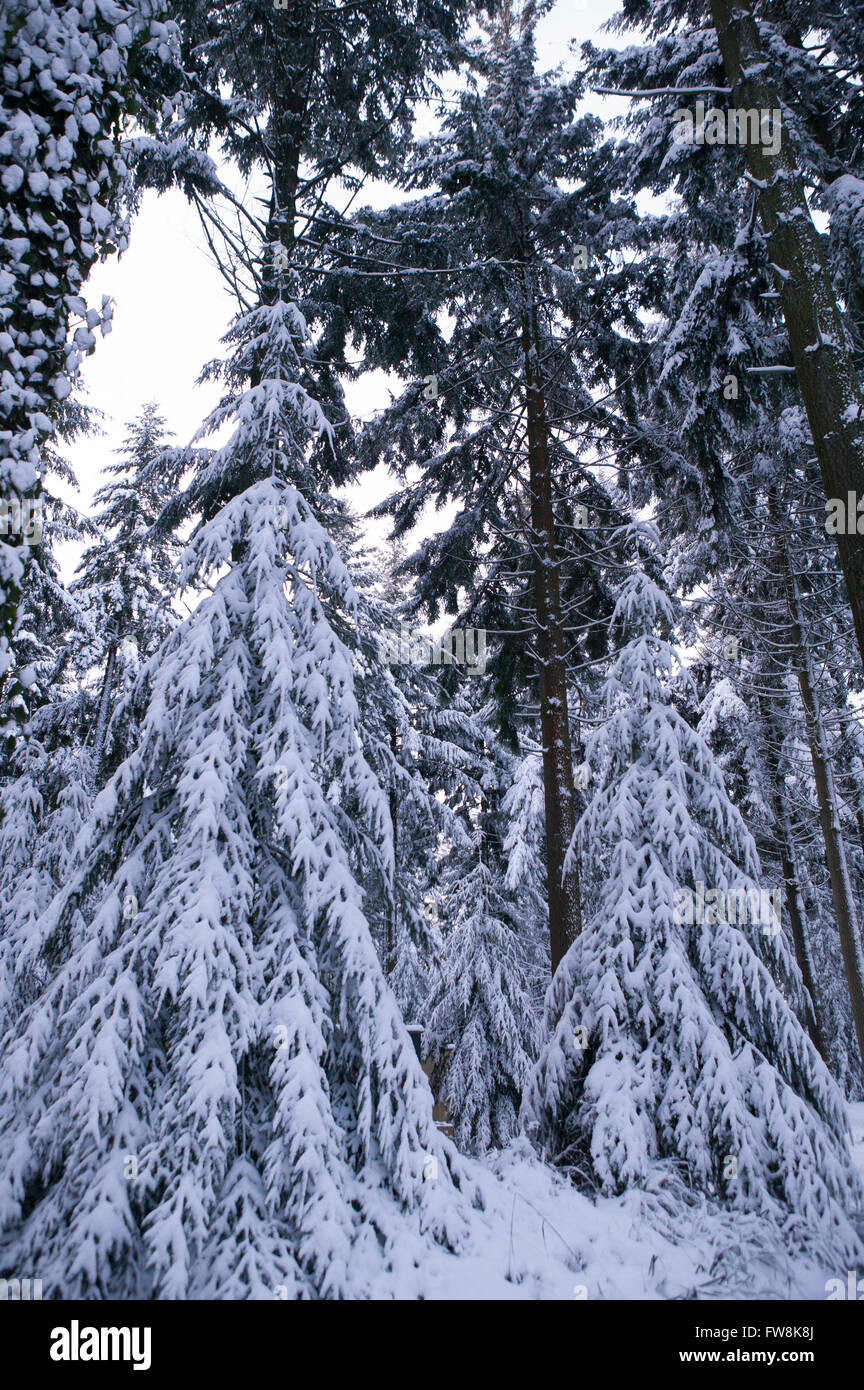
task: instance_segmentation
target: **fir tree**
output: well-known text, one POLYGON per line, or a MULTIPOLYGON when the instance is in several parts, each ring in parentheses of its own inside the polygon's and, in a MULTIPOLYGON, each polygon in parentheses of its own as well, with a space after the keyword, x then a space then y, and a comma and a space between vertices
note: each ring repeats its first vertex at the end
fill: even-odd
POLYGON ((229 334, 237 352, 228 369, 228 393, 206 427, 235 422, 230 442, 211 456, 188 492, 187 505, 198 510, 225 473, 245 471, 250 486, 197 528, 183 564, 181 587, 213 581, 213 588, 142 669, 138 684, 147 701, 136 748, 109 780, 77 845, 75 868, 17 957, 14 1000, 24 1004, 38 979, 42 986, 4 1038, 3 1130, 8 1139, 0 1205, 20 1259, 35 1261, 49 1287, 107 1296, 219 1296, 207 1255, 220 1231, 219 1269, 244 1265, 243 1233, 265 1260, 270 1286, 333 1296, 346 1290, 355 1205, 368 1214, 379 1184, 444 1240, 452 1226, 422 1174, 426 1156, 434 1153, 447 1173, 423 1079, 372 947, 348 846, 388 858, 387 804, 359 746, 351 656, 327 619, 322 593, 351 609, 355 601, 346 568, 286 472, 304 430, 331 428, 301 384, 303 327, 297 308, 281 301, 240 319, 229 334), (251 350, 262 367, 258 386, 244 387, 251 350), (137 1176, 124 1181, 127 1155, 137 1176), (356 805, 354 824, 341 808, 356 805))
POLYGON ((639 280, 624 262, 624 247, 643 252, 649 239, 633 207, 608 196, 617 174, 613 152, 599 144, 596 119, 575 116, 583 82, 535 72, 534 26, 545 7, 527 4, 517 20, 506 17, 473 56, 479 78, 447 112, 435 137, 418 143, 402 181, 421 196, 379 213, 362 212, 336 248, 345 262, 333 281, 345 311, 363 286, 368 299, 350 321, 351 336, 365 346, 367 362, 412 378, 399 399, 365 431, 363 459, 370 465, 388 462, 405 486, 379 510, 393 513, 397 536, 409 531, 431 496, 441 505, 458 498, 459 511, 445 532, 424 540, 409 563, 417 576, 414 605, 431 616, 442 610, 496 635, 492 673, 501 727, 514 738, 514 693, 532 692, 539 713, 545 789, 548 916, 553 970, 579 926, 579 889, 576 863, 563 864, 576 813, 567 676, 573 646, 591 646, 606 617, 604 523, 619 521, 628 499, 600 485, 583 456, 613 439, 638 457, 644 432, 630 429, 627 407, 604 406, 639 370, 640 308, 651 302, 650 274, 639 280))
POLYGON ((489 855, 482 828, 478 827, 469 855, 454 855, 447 869, 442 894, 447 925, 439 972, 425 1007, 424 1046, 435 1060, 442 1093, 446 1096, 459 1149, 481 1154, 491 1146, 504 1147, 519 1133, 518 1117, 522 1098, 537 1051, 539 1030, 532 997, 532 980, 526 938, 510 920, 493 863, 486 862, 489 855))
MULTIPOLYGON (((120 459, 107 470, 116 480, 103 485, 97 493, 99 540, 85 551, 70 589, 82 608, 88 636, 75 660, 83 681, 91 669, 99 670, 100 678, 87 738, 97 776, 106 742, 112 701, 122 686, 118 663, 122 662, 124 648, 138 662, 148 659, 173 626, 174 617, 169 604, 175 588, 175 569, 180 545, 170 533, 150 534, 165 506, 177 481, 166 464, 166 425, 155 404, 145 405, 139 418, 128 425, 129 434, 118 452, 120 459)), ((134 677, 134 664, 126 675, 126 683, 134 677)))
POLYGON ((207 371, 223 381, 223 398, 202 431, 232 428, 223 448, 171 452, 170 466, 192 471, 190 487, 165 508, 154 535, 188 521, 194 526, 178 580, 201 599, 143 666, 115 719, 136 711, 135 746, 111 775, 76 843, 74 867, 15 958, 0 1105, 0 1129, 8 1139, 0 1169, 0 1222, 16 1264, 33 1262, 54 1294, 106 1297, 340 1296, 365 1289, 366 1268, 352 1269, 355 1246, 387 1254, 407 1226, 453 1248, 464 1230, 458 1160, 433 1127, 429 1091, 376 955, 363 903, 361 869, 392 880, 393 860, 387 801, 365 753, 350 639, 356 641, 358 602, 346 565, 321 521, 339 513, 330 490, 351 473, 330 417, 343 424, 342 394, 321 328, 314 337, 297 297, 317 258, 284 271, 278 240, 290 258, 302 207, 316 214, 335 168, 330 136, 374 167, 376 131, 386 153, 410 117, 405 95, 417 93, 447 45, 432 21, 459 29, 441 6, 408 5, 372 51, 364 43, 384 15, 353 12, 348 32, 325 17, 324 47, 309 15, 287 14, 245 0, 203 17, 210 41, 200 49, 215 109, 222 85, 233 85, 226 145, 245 167, 263 166, 270 178, 269 214, 240 268, 257 289, 228 332, 229 360, 207 371), (334 102, 329 80, 350 51, 357 81, 352 104, 334 102), (299 107, 284 86, 285 68, 307 72, 315 89, 299 107))
POLYGON ((763 887, 753 841, 731 802, 706 744, 669 702, 668 685, 678 661, 666 635, 674 617, 670 602, 645 573, 638 571, 624 584, 616 611, 624 643, 607 676, 608 722, 591 741, 590 756, 600 781, 578 829, 592 844, 604 882, 587 924, 549 989, 548 1018, 552 1035, 539 1060, 526 1110, 527 1123, 546 1153, 610 1193, 644 1181, 653 1161, 672 1158, 683 1164, 689 1181, 743 1209, 793 1212, 800 1241, 815 1227, 814 1239, 851 1253, 858 1245, 844 1212, 859 1202, 859 1185, 848 1155, 844 1106, 831 1078, 790 1007, 800 993, 800 976, 771 913, 741 916, 742 895, 763 887), (706 911, 693 906, 703 885, 706 911))
MULTIPOLYGON (((807 415, 826 499, 864 493, 864 397, 822 243, 811 216, 805 186, 812 176, 808 156, 824 176, 838 147, 826 134, 824 111, 813 110, 814 60, 803 80, 799 14, 775 26, 770 6, 715 0, 695 7, 681 0, 658 4, 651 0, 628 0, 619 22, 639 20, 653 37, 661 36, 657 52, 632 54, 631 74, 647 60, 652 73, 671 62, 677 72, 672 83, 642 89, 641 95, 655 95, 667 108, 675 94, 705 91, 728 99, 728 106, 739 112, 775 113, 775 137, 716 142, 716 165, 746 176, 752 189, 751 228, 758 211, 769 264, 775 281, 771 294, 782 313, 787 360, 771 363, 769 370, 794 373, 807 415), (785 69, 792 113, 801 107, 801 118, 789 124, 782 112, 777 62, 785 69), (798 153, 796 136, 804 132, 805 154, 798 153), (778 28, 785 41, 772 47, 778 28)), ((836 535, 837 552, 855 628, 859 652, 864 658, 864 546, 853 531, 836 535)), ((674 129, 677 113, 670 111, 666 120, 653 119, 653 151, 665 140, 672 166, 677 166, 674 129)), ((831 93, 842 105, 845 85, 843 69, 827 74, 831 93)), ((845 22, 829 21, 848 41, 854 24, 847 15, 845 22)), ((857 117, 860 100, 852 82, 846 89, 857 117)), ((836 67, 829 42, 826 48, 829 66, 836 67)), ((691 151, 701 152, 701 145, 690 142, 691 151)))
MULTIPOLYGON (((494 738, 486 722, 493 710, 489 704, 476 711, 473 730, 473 784, 466 781, 459 809, 468 833, 442 857, 437 889, 443 942, 423 1011, 425 1048, 434 1060, 433 1089, 446 1097, 459 1148, 476 1153, 506 1145, 518 1134, 518 1116, 523 1092, 539 1048, 542 988, 548 976, 548 927, 543 899, 537 892, 537 863, 532 876, 514 863, 515 872, 508 877, 509 798, 513 785, 515 760, 494 738)), ((475 681, 467 681, 458 702, 464 708, 470 705, 475 681)))

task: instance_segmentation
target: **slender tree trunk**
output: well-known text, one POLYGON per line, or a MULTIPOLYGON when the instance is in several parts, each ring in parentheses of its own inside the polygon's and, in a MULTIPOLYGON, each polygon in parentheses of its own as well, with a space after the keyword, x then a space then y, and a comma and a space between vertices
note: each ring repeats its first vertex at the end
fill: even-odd
POLYGON ((581 929, 580 897, 578 871, 573 856, 565 873, 565 861, 576 824, 564 644, 544 391, 539 364, 539 334, 533 303, 529 298, 523 325, 531 520, 539 678, 539 693, 544 783, 547 884, 552 975, 581 929))
POLYGON ((802 646, 798 672, 800 688, 808 729, 821 823, 844 964, 861 1058, 864 1066, 864 960, 841 829, 831 765, 827 750, 821 715, 813 686, 809 652, 802 646))
POLYGON ((789 608, 791 640, 810 747, 820 820, 842 953, 860 1054, 864 1066, 864 960, 841 828, 832 768, 814 680, 796 580, 790 562, 783 528, 777 527, 778 544, 789 608))
POLYGON ((854 815, 858 834, 858 844, 864 857, 864 771, 863 752, 861 731, 857 715, 849 708, 846 683, 836 652, 833 648, 825 651, 825 664, 834 689, 837 717, 844 732, 835 762, 837 766, 845 801, 854 815), (850 790, 847 797, 845 790, 846 786, 850 790))
POLYGON ((827 1049, 823 1021, 824 1017, 805 922, 791 822, 780 779, 779 754, 781 735, 772 704, 765 696, 759 696, 759 706, 767 738, 766 765, 770 781, 770 792, 775 832, 779 846, 785 898, 796 958, 808 996, 806 1024, 812 1041, 823 1058, 827 1060, 827 1049))
POLYGON ((855 811, 860 843, 862 851, 862 856, 864 856, 864 814, 859 806, 857 806, 855 811))
MULTIPOLYGON (((385 927, 386 933, 384 959, 385 974, 390 975, 394 969, 396 958, 398 915, 395 878, 397 869, 399 797, 395 784, 389 790, 389 806, 392 832, 394 877, 386 907, 385 927)), ((392 740, 395 752, 395 734, 392 740)))
MULTIPOLYGON (((749 173, 759 182, 758 199, 771 259, 778 272, 780 296, 799 387, 804 401, 827 499, 846 499, 849 491, 864 497, 864 402, 847 345, 841 316, 788 134, 784 128, 776 155, 759 142, 744 144, 749 173)), ((734 107, 779 113, 780 104, 754 17, 746 0, 711 0, 711 10, 734 107)), ((864 664, 864 538, 855 534, 837 536, 837 544, 860 653, 864 664)))
POLYGON ((100 695, 97 716, 94 728, 92 744, 93 751, 92 756, 94 774, 98 774, 103 754, 108 716, 108 705, 113 684, 117 650, 117 642, 113 641, 109 647, 100 695))

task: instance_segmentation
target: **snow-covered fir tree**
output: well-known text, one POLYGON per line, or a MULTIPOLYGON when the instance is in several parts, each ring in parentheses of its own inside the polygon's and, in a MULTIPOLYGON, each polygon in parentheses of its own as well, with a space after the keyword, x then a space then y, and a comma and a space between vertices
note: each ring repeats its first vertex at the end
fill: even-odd
POLYGON ((518 1135, 521 1101, 539 1045, 539 1017, 535 1007, 532 950, 536 943, 512 920, 511 905, 501 890, 499 868, 487 844, 482 824, 477 824, 470 852, 451 855, 439 887, 446 932, 429 996, 424 1005, 424 1049, 436 1064, 436 1083, 446 1098, 459 1150, 481 1154, 493 1146, 502 1148, 518 1135))
MULTIPOLYGON (((476 790, 464 796, 460 810, 467 829, 464 843, 452 845, 442 861, 436 895, 440 907, 442 948, 431 974, 431 991, 423 1009, 424 1047, 434 1062, 433 1089, 445 1096, 459 1148, 480 1154, 492 1147, 505 1147, 519 1132, 518 1117, 523 1093, 539 1049, 542 992, 548 977, 548 926, 537 880, 539 860, 532 876, 516 860, 508 815, 516 762, 483 724, 493 709, 489 704, 478 711, 474 750, 476 790)), ((476 681, 467 680, 459 704, 468 707, 476 681)), ((542 825, 542 784, 539 811, 542 825)))
POLYGON ((629 429, 627 403, 619 413, 613 403, 640 369, 641 310, 651 303, 651 274, 638 278, 631 265, 648 250, 649 237, 635 208, 612 191, 624 178, 593 117, 576 114, 584 89, 581 77, 537 72, 535 30, 549 3, 508 6, 472 50, 471 82, 445 110, 438 133, 417 142, 400 180, 413 196, 403 205, 359 213, 337 248, 346 262, 333 277, 333 291, 345 307, 364 291, 366 310, 344 322, 372 365, 400 373, 408 381, 400 397, 368 426, 363 437, 364 462, 390 464, 402 488, 379 509, 393 514, 397 536, 412 527, 429 501, 460 504, 447 529, 422 539, 412 560, 417 611, 449 613, 465 624, 497 633, 491 661, 501 726, 513 734, 515 693, 529 692, 538 707, 545 790, 548 917, 553 968, 578 926, 579 890, 576 860, 562 870, 575 816, 567 675, 573 645, 588 644, 609 614, 603 573, 609 554, 601 529, 628 507, 624 491, 614 496, 584 464, 584 454, 614 439, 638 458, 646 431, 629 429))
MULTIPOLYGON (((137 663, 150 657, 176 621, 170 605, 174 590, 179 544, 170 532, 152 532, 178 481, 166 450, 168 435, 166 424, 154 402, 144 406, 139 417, 128 425, 128 436, 117 451, 118 461, 105 470, 114 477, 96 492, 98 539, 83 555, 70 590, 82 610, 86 637, 74 657, 83 684, 92 670, 98 672, 87 739, 94 763, 94 776, 98 771, 108 735, 111 710, 116 707, 118 691, 132 680, 137 663)), ((131 727, 127 718, 125 736, 131 727)))
POLYGON ((398 545, 369 558, 367 566, 351 570, 359 589, 357 691, 368 758, 387 796, 393 845, 393 875, 374 884, 366 880, 369 916, 391 986, 407 1021, 418 1021, 428 988, 430 967, 439 954, 439 907, 435 886, 446 847, 467 842, 467 832, 460 812, 471 791, 479 791, 473 750, 482 736, 472 711, 443 689, 437 668, 418 666, 403 658, 402 637, 405 631, 404 578, 395 573, 403 557, 398 545))
POLYGON ((146 703, 136 747, 97 798, 64 888, 40 918, 16 960, 13 1000, 24 1009, 3 1039, 2 1131, 6 1137, 0 1185, 4 1229, 50 1289, 113 1296, 222 1296, 242 1283, 248 1297, 285 1285, 296 1295, 345 1293, 356 1226, 384 1211, 384 1194, 442 1240, 455 1238, 459 1225, 445 1199, 450 1163, 431 1120, 431 1098, 372 945, 351 853, 390 872, 387 803, 360 747, 351 655, 332 628, 321 595, 351 611, 355 597, 343 562, 290 477, 307 434, 332 428, 301 382, 306 333, 297 305, 279 300, 241 317, 232 329, 225 398, 206 427, 235 426, 229 442, 206 459, 186 495, 189 510, 204 510, 227 476, 243 476, 248 485, 198 526, 184 559, 180 587, 210 589, 143 668, 137 686, 146 703), (429 1155, 440 1163, 440 1182, 423 1182, 429 1155), (259 382, 246 385, 251 360, 258 364, 259 382))
POLYGON ((849 1156, 843 1098, 792 1009, 800 994, 800 976, 776 914, 764 910, 762 877, 752 838, 731 801, 706 743, 675 710, 668 690, 679 660, 667 637, 675 618, 670 600, 637 563, 615 606, 622 644, 607 677, 608 720, 589 741, 589 758, 599 782, 577 830, 591 843, 598 877, 597 897, 582 932, 551 984, 546 1007, 551 1034, 538 1063, 525 1109, 527 1126, 545 1153, 606 1193, 644 1182, 657 1159, 681 1163, 688 1181, 743 1210, 784 1209, 798 1236, 850 1254, 859 1247, 846 1213, 860 1203, 860 1183, 849 1156))
POLYGON ((15 772, 15 755, 27 733, 62 741, 74 736, 81 714, 71 706, 76 686, 70 672, 71 655, 83 636, 84 623, 79 604, 62 577, 58 549, 64 544, 84 545, 96 535, 96 523, 62 497, 63 490, 77 491, 78 483, 65 455, 65 448, 99 430, 96 412, 72 396, 59 405, 55 439, 45 443, 40 453, 38 473, 38 510, 32 511, 26 545, 29 559, 27 582, 16 610, 16 617, 7 651, 9 663, 0 680, 0 747, 3 755, 0 778, 15 772))
MULTIPOLYGON (((360 1293, 406 1229, 453 1249, 464 1231, 460 1165, 433 1125, 431 1096, 375 950, 363 904, 365 873, 392 879, 393 857, 386 798, 365 754, 350 641, 358 602, 343 558, 320 520, 335 510, 329 489, 351 473, 333 424, 345 426, 342 392, 298 303, 299 275, 276 251, 293 241, 295 213, 321 207, 319 181, 334 176, 330 133, 374 166, 373 132, 391 149, 407 119, 406 90, 418 91, 459 24, 438 5, 423 6, 426 38, 415 43, 416 9, 407 4, 385 32, 394 70, 370 73, 376 57, 357 43, 357 102, 343 110, 324 81, 305 108, 284 121, 283 64, 306 65, 316 79, 347 53, 345 27, 329 25, 328 50, 297 17, 262 10, 250 0, 214 14, 206 70, 213 89, 235 81, 245 96, 226 143, 270 176, 269 217, 241 268, 257 292, 227 333, 228 360, 207 370, 223 382, 223 397, 202 431, 231 430, 222 448, 171 452, 171 468, 188 464, 192 483, 163 513, 161 525, 194 524, 177 583, 200 601, 148 659, 114 718, 135 712, 135 745, 97 797, 63 886, 27 934, 13 963, 0 1120, 7 1142, 0 1168, 0 1248, 39 1268, 47 1294, 104 1297, 336 1297, 360 1293), (299 190, 292 160, 317 163, 309 188, 299 190), (399 113, 395 125, 380 121, 391 95, 399 113)), ((362 39, 382 16, 354 15, 348 38, 362 39)))
POLYGON ((524 937, 509 919, 494 862, 490 865, 482 827, 478 826, 469 854, 454 855, 447 869, 441 891, 446 927, 438 972, 424 1010, 424 1048, 437 1064, 439 1082, 453 1120, 456 1142, 462 1151, 482 1153, 492 1146, 505 1147, 519 1132, 518 1118, 522 1097, 537 1053, 539 1024, 532 997, 531 956, 524 937))
MULTIPOLYGON (((48 443, 40 456, 40 516, 31 541, 27 581, 18 606, 9 651, 13 662, 0 681, 0 734, 3 754, 0 764, 0 1014, 9 1003, 7 963, 13 962, 19 945, 66 878, 73 844, 92 800, 92 782, 83 748, 87 719, 86 701, 74 673, 74 656, 87 634, 82 609, 62 578, 57 548, 63 544, 83 545, 97 534, 95 524, 62 499, 59 491, 78 487, 72 469, 57 447, 48 443)), ((97 430, 93 412, 72 396, 59 407, 57 436, 66 445, 97 430)))
POLYGON ((542 765, 539 747, 527 748, 514 767, 511 761, 510 784, 501 801, 502 821, 505 827, 502 842, 502 855, 504 864, 503 889, 508 903, 513 905, 520 932, 529 941, 533 940, 534 980, 532 995, 534 1014, 542 1018, 543 1004, 549 978, 547 908, 547 898, 544 874, 545 857, 542 848, 545 825, 542 765))
POLYGON ((825 527, 825 481, 859 457, 864 326, 864 28, 856 4, 790 0, 623 0, 624 47, 583 50, 583 67, 537 71, 554 0, 175 0, 7 0, 0 10, 0 710, 0 1282, 31 1273, 49 1299, 246 1300, 519 1295, 642 1289, 666 1297, 821 1294, 823 1276, 861 1268, 864 1195, 846 1125, 864 1085, 864 669, 864 549, 855 528, 825 527), (144 191, 179 186, 191 201, 234 312, 219 356, 201 373, 219 398, 190 445, 173 447, 155 404, 142 408, 86 518, 65 500, 75 482, 62 448, 89 425, 74 380, 112 308, 87 309, 86 274, 127 240, 144 191), (782 109, 782 149, 673 139, 680 105, 757 106, 760 90, 782 109), (388 551, 372 550, 363 483, 384 464, 400 489, 372 512, 395 519, 388 551), (431 662, 444 613, 450 652, 466 627, 484 636, 482 661, 431 662), (632 92, 627 116, 605 130, 592 99, 597 85, 632 92), (375 372, 398 381, 388 406, 374 410, 375 372), (431 1078, 420 1067, 405 1024, 420 1024, 431 1078), (455 1146, 433 1121, 433 1095, 448 1106, 455 1146), (70 582, 66 545, 84 557, 70 582))

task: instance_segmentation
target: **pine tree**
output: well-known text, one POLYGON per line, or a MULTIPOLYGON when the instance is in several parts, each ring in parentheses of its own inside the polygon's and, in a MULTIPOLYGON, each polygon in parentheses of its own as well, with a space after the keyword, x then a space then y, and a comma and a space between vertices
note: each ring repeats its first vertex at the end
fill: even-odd
POLYGON ((456 854, 448 866, 442 894, 447 927, 438 975, 425 1008, 424 1045, 436 1062, 442 1094, 446 1095, 458 1147, 465 1152, 484 1153, 490 1146, 504 1147, 519 1133, 519 1109, 538 1046, 538 1020, 533 1007, 530 956, 525 936, 510 922, 494 863, 489 864, 482 827, 477 828, 470 856, 456 854))
POLYGON ((443 533, 424 540, 413 557, 416 612, 447 613, 496 635, 491 678, 498 694, 501 724, 513 733, 515 691, 531 690, 540 716, 545 792, 548 916, 553 970, 579 928, 579 888, 576 861, 564 862, 576 814, 567 677, 573 644, 589 645, 604 619, 606 550, 600 532, 608 516, 618 520, 627 495, 612 496, 587 466, 584 455, 613 438, 638 457, 644 432, 608 403, 640 368, 641 308, 651 301, 650 275, 639 283, 623 260, 625 247, 639 254, 649 242, 634 208, 608 196, 617 174, 612 153, 597 143, 598 122, 575 115, 583 83, 535 73, 534 24, 545 7, 526 4, 517 23, 504 20, 474 57, 483 90, 472 85, 446 113, 439 134, 418 144, 402 181, 418 197, 381 213, 362 212, 336 248, 344 262, 332 284, 346 313, 362 285, 369 303, 351 319, 351 335, 364 345, 367 363, 412 377, 399 399, 364 432, 363 461, 390 464, 404 486, 381 510, 394 514, 396 536, 408 531, 432 496, 440 505, 458 498, 459 513, 443 533), (418 465, 420 477, 406 481, 408 464, 418 465))
MULTIPOLYGON (((518 1118, 523 1093, 539 1049, 542 990, 548 977, 548 928, 535 874, 527 874, 508 854, 515 761, 483 724, 494 708, 489 704, 478 710, 473 757, 477 790, 468 789, 460 808, 468 830, 463 844, 454 844, 441 865, 439 885, 443 943, 429 998, 424 1005, 424 1045, 434 1061, 433 1088, 445 1097, 459 1148, 476 1153, 508 1145, 519 1133, 518 1118)), ((469 703, 476 682, 468 681, 461 703, 469 703)), ((540 820, 543 816, 542 780, 540 786, 540 820)))
POLYGON ((333 149, 371 169, 395 147, 429 67, 441 66, 461 18, 435 3, 353 9, 346 28, 319 2, 289 14, 246 0, 197 15, 206 31, 197 59, 206 80, 188 119, 198 133, 218 109, 229 154, 269 176, 268 215, 242 259, 240 274, 256 288, 227 333, 228 360, 207 369, 224 384, 222 400, 202 430, 232 429, 222 448, 171 451, 170 468, 189 465, 191 485, 165 508, 156 530, 193 523, 178 582, 201 599, 143 666, 115 719, 135 711, 135 744, 97 797, 63 887, 34 924, 14 961, 9 1025, 2 1040, 0 1200, 4 1258, 38 1267, 47 1293, 104 1297, 341 1296, 365 1291, 370 1248, 383 1260, 408 1227, 453 1249, 464 1234, 460 1164, 434 1128, 429 1091, 376 955, 363 903, 363 871, 392 880, 393 857, 386 797, 365 754, 354 667, 358 603, 347 567, 323 522, 341 514, 331 490, 352 473, 333 426, 343 423, 344 402, 314 297, 307 320, 300 305, 319 258, 295 232, 295 217, 322 214, 329 181, 343 172, 333 149), (346 103, 334 102, 331 82, 343 62, 346 103), (306 80, 285 89, 285 70, 306 74, 306 80))
POLYGON ((800 995, 800 977, 771 911, 741 924, 742 895, 763 888, 754 846, 703 740, 676 712, 667 690, 678 660, 666 636, 675 617, 669 600, 639 567, 623 585, 616 612, 623 643, 607 677, 608 722, 591 741, 589 757, 598 774, 598 787, 578 829, 592 843, 602 877, 597 905, 549 990, 548 1019, 552 1033, 538 1064, 526 1110, 527 1124, 546 1153, 609 1193, 644 1181, 653 1162, 667 1158, 682 1164, 690 1182, 742 1209, 792 1212, 800 1241, 812 1238, 851 1253, 858 1243, 843 1211, 861 1201, 846 1142, 846 1121, 841 1096, 790 1007, 800 995))
MULTIPOLYGON (((100 508, 94 520, 99 529, 99 541, 85 551, 70 589, 82 607, 88 636, 75 661, 84 681, 91 669, 102 673, 87 737, 92 754, 96 779, 104 752, 113 700, 121 686, 119 667, 125 649, 138 662, 146 660, 169 633, 175 619, 170 607, 179 545, 171 533, 154 536, 152 531, 170 497, 176 480, 166 463, 167 426, 153 403, 144 406, 138 419, 129 424, 127 437, 117 452, 120 459, 106 470, 116 479, 101 486, 95 499, 100 508)), ((126 675, 126 684, 134 677, 134 664, 126 675)))
POLYGON ((188 489, 187 506, 198 510, 226 473, 244 471, 251 484, 197 529, 180 575, 183 588, 213 580, 212 589, 141 670, 146 707, 136 747, 102 791, 76 849, 76 868, 19 953, 14 997, 20 1006, 40 978, 40 991, 6 1034, 4 1049, 2 1210, 20 1258, 36 1263, 50 1288, 108 1295, 186 1296, 195 1288, 220 1296, 206 1264, 215 1228, 225 1232, 215 1269, 245 1261, 241 1232, 267 1257, 269 1282, 332 1297, 346 1290, 354 1204, 368 1213, 378 1183, 446 1240, 448 1227, 422 1177, 427 1154, 449 1163, 433 1128, 425 1084, 371 945, 349 849, 389 857, 386 802, 359 746, 351 657, 327 618, 321 595, 353 607, 351 582, 336 550, 285 473, 303 430, 331 428, 301 384, 303 325, 295 306, 281 302, 242 317, 229 333, 237 354, 228 367, 228 392, 206 427, 234 421, 234 434, 188 489), (263 371, 258 386, 244 388, 251 349, 263 371), (240 1195, 241 1219, 225 1221, 240 1195), (40 1198, 33 1186, 54 1174, 40 1198), (341 808, 356 805, 354 824, 341 808))

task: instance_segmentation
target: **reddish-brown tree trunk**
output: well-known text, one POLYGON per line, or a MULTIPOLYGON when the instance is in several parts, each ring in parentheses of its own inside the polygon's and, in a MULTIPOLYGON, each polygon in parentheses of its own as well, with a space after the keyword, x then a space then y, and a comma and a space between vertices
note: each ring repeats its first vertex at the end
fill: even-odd
POLYGON ((766 762, 770 783, 774 827, 779 846, 785 901, 791 927, 795 955, 809 999, 806 1022, 811 1039, 823 1058, 827 1060, 827 1047, 823 1024, 823 1013, 802 906, 802 900, 790 819, 779 771, 780 730, 770 701, 760 696, 759 703, 763 723, 768 739, 766 762))
POLYGON ((581 929, 579 880, 575 854, 566 863, 575 825, 575 810, 564 640, 544 392, 540 370, 536 319, 530 306, 523 323, 531 529, 539 674, 539 697, 543 762, 550 945, 552 974, 581 929))

